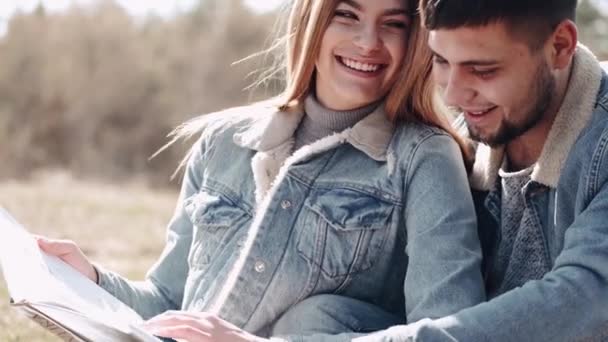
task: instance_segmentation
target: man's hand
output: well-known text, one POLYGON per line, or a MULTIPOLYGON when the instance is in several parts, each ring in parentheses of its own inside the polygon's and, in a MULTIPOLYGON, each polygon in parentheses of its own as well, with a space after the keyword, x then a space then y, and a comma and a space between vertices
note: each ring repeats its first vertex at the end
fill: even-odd
POLYGON ((168 311, 149 320, 143 326, 144 329, 157 336, 171 338, 181 341, 192 342, 261 342, 270 340, 261 338, 244 331, 230 323, 210 313, 197 313, 181 311, 168 311))

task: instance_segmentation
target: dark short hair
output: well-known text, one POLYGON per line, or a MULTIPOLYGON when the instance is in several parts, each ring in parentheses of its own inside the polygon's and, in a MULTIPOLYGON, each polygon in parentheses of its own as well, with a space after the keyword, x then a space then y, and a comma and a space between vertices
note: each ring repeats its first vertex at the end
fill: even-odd
POLYGON ((568 19, 575 21, 577 0, 421 0, 420 8, 424 26, 429 30, 446 29, 452 29, 462 27, 478 27, 499 22, 507 23, 513 33, 519 34, 528 39, 531 47, 539 46, 543 43, 561 22, 568 19))

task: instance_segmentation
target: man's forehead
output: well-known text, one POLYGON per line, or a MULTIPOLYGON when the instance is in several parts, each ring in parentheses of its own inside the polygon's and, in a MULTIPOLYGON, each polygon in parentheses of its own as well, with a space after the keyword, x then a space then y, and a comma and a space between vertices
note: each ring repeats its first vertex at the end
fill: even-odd
POLYGON ((451 62, 459 63, 471 60, 481 61, 486 60, 492 60, 512 58, 516 54, 524 53, 528 46, 523 42, 515 40, 504 28, 493 24, 475 27, 460 27, 456 28, 431 30, 429 33, 429 46, 434 54, 451 62))

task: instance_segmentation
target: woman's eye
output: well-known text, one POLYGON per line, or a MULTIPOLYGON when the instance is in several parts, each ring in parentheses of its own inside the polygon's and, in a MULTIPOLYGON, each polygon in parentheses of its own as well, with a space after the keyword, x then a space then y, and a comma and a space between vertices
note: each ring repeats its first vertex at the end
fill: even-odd
POLYGON ((406 22, 402 21, 389 21, 391 22, 386 22, 384 25, 387 27, 399 29, 403 29, 407 28, 407 26, 406 22))
POLYGON ((334 14, 335 17, 346 19, 356 20, 359 18, 353 12, 346 10, 336 10, 334 14))
POLYGON ((438 56, 434 56, 432 59, 432 62, 436 65, 443 66, 448 64, 446 60, 438 56))

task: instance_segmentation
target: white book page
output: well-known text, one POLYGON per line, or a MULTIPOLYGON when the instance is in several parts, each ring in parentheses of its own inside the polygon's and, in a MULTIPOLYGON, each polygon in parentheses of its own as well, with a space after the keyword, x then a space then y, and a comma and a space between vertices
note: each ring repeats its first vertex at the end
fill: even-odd
POLYGON ((131 326, 132 330, 132 331, 131 335, 137 337, 140 341, 145 342, 162 342, 162 340, 154 336, 146 331, 140 327, 136 325, 131 326))
POLYGON ((41 301, 46 301, 52 297, 51 291, 41 291, 40 286, 46 287, 50 279, 49 270, 35 241, 4 209, 0 208, 0 264, 10 295, 14 301, 19 302, 24 300, 41 301))
POLYGON ((45 315, 38 310, 28 305, 30 304, 24 304, 20 305, 17 305, 16 308, 25 314, 29 318, 40 325, 43 328, 52 334, 58 337, 63 341, 68 342, 90 342, 90 341, 69 329, 66 329, 63 325, 59 323, 55 320, 45 315))
POLYGON ((87 318, 129 334, 133 332, 132 326, 143 322, 142 318, 134 311, 57 257, 48 255, 40 250, 35 240, 10 214, 0 207, 0 262, 10 295, 15 302, 44 303, 55 303, 63 307, 85 314, 87 318))

